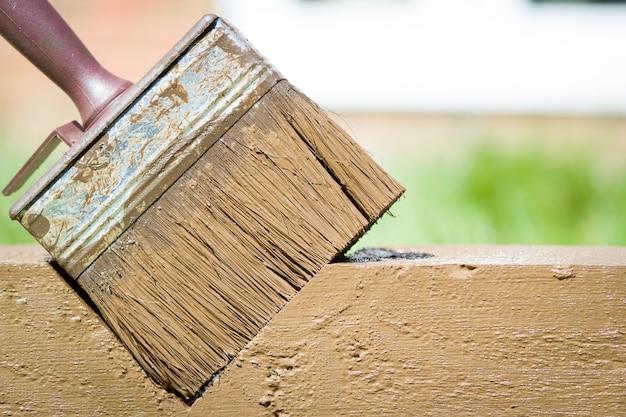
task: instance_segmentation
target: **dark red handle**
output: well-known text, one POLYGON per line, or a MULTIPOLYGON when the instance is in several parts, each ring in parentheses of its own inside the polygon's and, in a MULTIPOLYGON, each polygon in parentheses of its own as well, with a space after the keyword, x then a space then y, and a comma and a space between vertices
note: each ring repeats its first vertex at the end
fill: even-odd
POLYGON ((129 87, 131 83, 115 76, 101 66, 63 19, 47 0, 0 0, 0 34, 55 83, 72 99, 80 113, 84 128, 88 127, 106 107, 111 101, 129 87))

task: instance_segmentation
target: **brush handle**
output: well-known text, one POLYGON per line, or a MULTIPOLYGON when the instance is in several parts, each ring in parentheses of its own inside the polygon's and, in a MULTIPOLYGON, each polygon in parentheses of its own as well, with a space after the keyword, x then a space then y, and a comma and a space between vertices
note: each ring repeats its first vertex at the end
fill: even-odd
POLYGON ((80 114, 85 129, 94 122, 109 103, 129 87, 131 83, 114 75, 101 66, 63 19, 47 0, 0 0, 0 34, 43 73, 63 90, 74 102, 80 114))

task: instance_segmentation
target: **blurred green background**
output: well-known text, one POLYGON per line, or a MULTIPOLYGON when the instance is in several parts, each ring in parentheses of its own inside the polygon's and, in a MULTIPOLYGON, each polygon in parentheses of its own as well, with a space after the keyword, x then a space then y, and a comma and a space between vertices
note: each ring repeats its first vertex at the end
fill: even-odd
POLYGON ((601 156, 591 149, 569 149, 565 152, 547 151, 539 147, 523 145, 516 149, 500 147, 490 142, 476 146, 461 156, 416 163, 400 156, 390 158, 385 165, 407 188, 406 196, 360 242, 358 246, 387 245, 409 245, 427 243, 458 243, 626 245, 626 167, 604 167, 601 156))
MULTIPOLYGON (((612 161, 615 151, 604 145, 592 146, 590 142, 578 141, 571 145, 558 145, 559 139, 549 137, 508 140, 465 135, 463 140, 456 139, 424 152, 412 148, 410 152, 399 141, 387 147, 375 147, 374 155, 407 189, 407 193, 377 225, 356 246, 409 245, 435 243, 488 243, 626 245, 626 168, 619 157, 612 161), (541 145, 546 143, 558 143, 554 146, 541 145)), ((0 244, 33 243, 33 239, 15 222, 10 222, 7 215, 10 204, 16 199, 2 197, 0 201, 0 244)), ((4 185, 26 158, 28 151, 18 147, 11 147, 7 140, 0 140, 0 180, 4 185)))

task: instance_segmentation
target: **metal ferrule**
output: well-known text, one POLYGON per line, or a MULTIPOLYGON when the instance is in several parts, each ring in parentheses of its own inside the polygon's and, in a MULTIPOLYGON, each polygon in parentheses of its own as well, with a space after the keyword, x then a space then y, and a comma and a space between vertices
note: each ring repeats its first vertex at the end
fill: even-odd
POLYGON ((234 28, 218 17, 206 16, 159 62, 151 72, 132 88, 105 120, 101 120, 87 131, 79 146, 73 148, 32 188, 13 206, 11 213, 47 250, 68 273, 76 278, 149 207, 256 102, 283 77, 234 28))

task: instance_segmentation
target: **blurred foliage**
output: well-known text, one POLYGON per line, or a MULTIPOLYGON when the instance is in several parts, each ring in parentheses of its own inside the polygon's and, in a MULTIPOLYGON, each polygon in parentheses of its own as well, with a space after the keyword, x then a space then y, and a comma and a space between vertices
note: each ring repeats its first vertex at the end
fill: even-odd
POLYGON ((414 162, 399 157, 385 166, 407 189, 407 193, 377 225, 358 243, 358 247, 381 245, 409 245, 433 243, 554 244, 602 245, 626 245, 626 168, 616 167, 608 170, 597 152, 581 150, 549 151, 541 147, 503 148, 492 144, 481 145, 460 156, 432 162, 422 161, 414 162))
MULTIPOLYGON (((0 195, 0 244, 35 243, 34 239, 16 222, 10 220, 8 214, 11 205, 21 193, 19 192, 14 195, 7 197, 0 195)), ((3 188, 26 160, 29 157, 27 153, 19 148, 11 146, 8 142, 0 138, 0 188, 3 188)))
MULTIPOLYGON (((442 156, 435 160, 397 154, 384 162, 385 167, 408 189, 406 195, 392 209, 392 215, 387 215, 358 243, 357 247, 384 245, 409 245, 433 243, 485 243, 626 245, 626 169, 619 166, 609 169, 602 160, 601 153, 583 149, 549 150, 539 146, 499 147, 491 141, 477 146, 455 156, 442 156)), ((0 197, 0 244, 30 243, 34 240, 15 222, 9 221, 7 214, 11 203, 16 199, 0 197)), ((0 180, 3 186, 25 159, 27 154, 11 148, 0 139, 0 180)))

